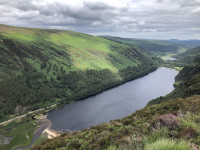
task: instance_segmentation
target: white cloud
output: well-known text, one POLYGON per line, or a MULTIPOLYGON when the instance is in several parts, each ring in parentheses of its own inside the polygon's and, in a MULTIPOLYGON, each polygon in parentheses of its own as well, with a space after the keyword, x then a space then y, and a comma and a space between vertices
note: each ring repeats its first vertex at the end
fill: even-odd
POLYGON ((75 31, 101 35, 105 33, 112 35, 122 35, 126 37, 149 38, 153 38, 157 37, 162 38, 200 38, 200 0, 159 0, 75 0, 71 1, 57 0, 0 0, 0 23, 5 24, 21 26, 49 28, 64 29, 75 30, 75 31))

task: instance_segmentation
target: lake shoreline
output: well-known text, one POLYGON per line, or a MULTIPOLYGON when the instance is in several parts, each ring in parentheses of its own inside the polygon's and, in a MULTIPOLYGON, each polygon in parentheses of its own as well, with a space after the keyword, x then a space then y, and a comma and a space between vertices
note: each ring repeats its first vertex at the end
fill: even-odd
POLYGON ((60 132, 59 134, 58 132, 51 129, 51 122, 49 119, 48 120, 46 115, 40 115, 41 118, 37 118, 39 119, 35 120, 39 122, 39 126, 35 129, 33 138, 30 144, 26 146, 20 147, 15 148, 14 150, 28 149, 33 146, 36 141, 42 134, 46 134, 47 138, 48 139, 49 139, 60 136, 60 132))
POLYGON ((42 134, 47 134, 47 138, 50 139, 61 135, 60 134, 58 131, 51 129, 52 123, 47 117, 47 115, 45 115, 45 117, 44 121, 48 122, 48 127, 47 127, 43 130, 42 134))
MULTIPOLYGON (((63 107, 59 109, 57 109, 57 111, 53 110, 47 114, 49 119, 53 122, 52 117, 51 117, 53 113, 60 112, 58 113, 62 116, 57 116, 56 119, 61 121, 62 119, 59 118, 68 119, 65 117, 69 116, 65 116, 61 115, 63 113, 63 110, 70 109, 70 112, 67 113, 70 114, 69 113, 76 115, 77 113, 80 114, 76 117, 75 121, 76 120, 79 118, 82 119, 78 116, 81 115, 81 116, 88 111, 90 112, 90 109, 93 109, 89 107, 89 110, 87 107, 88 106, 92 105, 95 103, 95 105, 99 105, 101 106, 102 101, 100 100, 97 102, 89 100, 90 102, 90 104, 88 105, 88 99, 95 99, 93 98, 98 97, 101 95, 105 95, 108 91, 112 90, 116 91, 117 90, 118 92, 114 94, 120 94, 120 91, 118 91, 122 85, 121 83, 121 86, 116 86, 107 90, 105 90, 96 94, 95 95, 86 97, 85 99, 77 100, 78 103, 72 103, 68 105, 68 104, 63 107), (78 105, 82 104, 83 102, 86 106, 82 111, 78 109, 75 113, 72 109, 74 109, 74 105, 78 105), (48 115, 51 114, 51 115, 51 116, 48 115)), ((151 86, 156 80, 156 86, 158 91, 159 90, 160 92, 160 84, 157 84, 157 75, 159 75, 159 76, 161 83, 165 82, 168 86, 168 79, 167 81, 163 81, 166 79, 169 78, 170 82, 170 91, 166 92, 163 93, 162 91, 165 90, 161 88, 161 94, 162 93, 165 95, 172 91, 174 87, 173 85, 174 83, 174 78, 177 73, 178 72, 174 69, 165 67, 159 67, 159 68, 152 72, 147 74, 146 77, 144 76, 134 80, 131 80, 129 83, 128 81, 123 84, 123 86, 127 87, 128 84, 128 86, 133 84, 130 82, 134 82, 134 86, 136 82, 145 80, 145 83, 147 79, 152 82, 149 86, 148 84, 149 88, 146 91, 147 93, 147 91, 151 93, 151 86), (162 71, 168 71, 171 75, 171 71, 173 75, 166 76, 167 78, 164 78, 164 77, 166 73, 164 72, 162 71), (155 72, 162 72, 164 73, 160 74, 160 75, 155 72), (153 81, 151 77, 155 78, 154 79, 153 81), (152 74, 150 74, 154 72, 156 73, 152 74), (157 74, 156 76, 153 74, 157 74)), ((139 107, 136 109, 138 110, 146 106, 141 106, 141 103, 139 101, 140 101, 144 101, 143 100, 143 97, 146 102, 146 100, 150 100, 155 98, 155 96, 152 97, 147 95, 147 97, 144 96, 147 94, 142 93, 141 92, 146 92, 144 91, 140 91, 140 94, 138 95, 142 95, 142 99, 138 98, 140 99, 134 104, 129 112, 129 114, 133 113, 135 107, 139 107), (137 104, 138 102, 140 103, 138 104, 137 104)), ((62 127, 55 127, 54 124, 52 124, 54 125, 50 128, 56 131, 68 131, 68 129, 72 131, 79 131, 83 129, 86 127, 80 127, 82 128, 80 129, 74 129, 77 127, 72 127, 72 128, 62 125, 62 127)), ((131 90, 136 92, 133 93, 137 93, 137 90, 133 86, 133 90, 131 87, 124 90, 127 92, 127 90, 131 90)), ((91 121, 85 120, 84 123, 78 122, 81 126, 85 126, 84 124, 91 121)), ((123 97, 123 99, 134 99, 134 97, 130 97, 131 95, 130 96, 126 98, 126 94, 123 97)), ((98 112, 102 115, 102 112, 104 115, 105 111, 101 112, 102 111, 98 112)), ((111 100, 107 101, 108 103, 112 102, 112 100, 110 101, 111 100)), ((91 126, 96 125, 96 122, 95 124, 91 124, 91 126)), ((115 106, 116 105, 112 103, 113 106, 111 108, 115 106)), ((56 126, 60 123, 59 122, 55 123, 57 124, 56 126)), ((162 95, 158 95, 158 97, 164 95, 160 94, 162 95)), ((71 122, 68 122, 69 124, 70 127, 71 122)), ((90 128, 90 126, 87 126, 86 128, 90 128)), ((104 97, 100 98, 102 99, 106 98, 104 97)), ((95 120, 98 120, 98 118, 95 118, 95 120)), ((106 122, 110 121, 108 120, 104 121, 106 122)), ((155 90, 154 93, 157 93, 155 90)), ((115 103, 117 102, 118 103, 115 99, 115 103)), ((94 115, 92 114, 87 114, 90 115, 94 115)), ((122 113, 120 116, 124 114, 122 113)), ((122 116, 122 117, 123 118, 125 116, 122 116)), ((126 101, 123 102, 126 103, 126 101)), ((72 119, 71 117, 70 121, 72 119)), ((113 120, 115 119, 110 119, 113 120)), ((78 125, 77 123, 76 126, 78 125)))
MULTIPOLYGON (((79 99, 71 100, 66 103, 62 106, 61 107, 57 107, 53 109, 46 112, 44 113, 48 115, 48 113, 59 110, 60 109, 62 109, 68 105, 68 104, 84 100, 85 99, 95 96, 111 89, 116 88, 122 85, 138 79, 143 77, 155 71, 161 67, 163 66, 161 66, 156 68, 155 68, 149 72, 146 73, 138 77, 124 81, 123 81, 120 83, 112 86, 108 88, 106 88, 96 93, 85 96, 79 99)), ((166 68, 174 70, 176 69, 165 67, 162 68, 166 68)))
MULTIPOLYGON (((56 106, 58 104, 55 104, 54 104, 51 106, 49 106, 49 110, 47 110, 43 113, 48 115, 49 112, 55 111, 63 108, 67 105, 71 103, 75 103, 74 102, 83 100, 90 97, 95 96, 106 91, 119 86, 132 81, 143 77, 155 71, 162 66, 157 66, 159 67, 154 68, 151 70, 143 74, 138 76, 138 77, 124 81, 122 81, 119 83, 110 87, 104 89, 96 93, 84 96, 84 97, 78 99, 70 100, 61 106, 56 106), (51 108, 54 107, 54 106, 55 105, 55 107, 56 108, 51 108)), ((6 122, 9 122, 10 123, 17 118, 25 118, 21 116, 25 116, 27 114, 23 114, 25 115, 16 116, 13 118, 11 118, 7 120, 0 122, 0 126, 6 124, 6 122)), ((45 109, 46 108, 40 108, 40 109, 32 111, 33 112, 37 111, 41 111, 45 109)))
MULTIPOLYGON (((90 95, 85 97, 81 99, 71 101, 65 105, 65 106, 54 109, 47 112, 46 111, 44 115, 41 115, 44 117, 45 115, 45 118, 39 118, 39 120, 43 120, 45 123, 45 121, 48 122, 48 126, 44 129, 40 136, 43 134, 49 139, 60 136, 63 133, 78 131, 81 131, 79 130, 73 130, 75 131, 54 129, 52 127, 52 121, 47 118, 48 114, 48 113, 56 111, 62 109, 67 106, 68 106, 68 104, 76 102, 81 101, 87 98, 92 97, 104 92, 122 85, 135 80, 141 78, 142 78, 147 75, 150 74, 160 68, 162 67, 159 67, 157 68, 153 71, 148 73, 147 74, 132 80, 127 81, 110 88, 108 88, 93 95, 90 95)), ((175 70, 176 69, 170 68, 167 69, 175 70)), ((31 141, 32 145, 30 147, 34 144, 36 140, 35 140, 33 144, 31 141)), ((164 67, 162 68, 166 68, 168 67, 164 67)), ((36 134, 35 132, 37 131, 35 131, 34 134, 36 134)), ((38 130, 37 128, 36 130, 38 130)), ((81 130, 83 130, 82 128, 81 130)))

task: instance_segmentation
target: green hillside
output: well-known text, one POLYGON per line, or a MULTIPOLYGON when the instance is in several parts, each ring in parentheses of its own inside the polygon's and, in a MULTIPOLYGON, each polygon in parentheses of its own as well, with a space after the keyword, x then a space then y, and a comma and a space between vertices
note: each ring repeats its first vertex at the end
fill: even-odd
POLYGON ((103 90, 142 76, 156 69, 157 65, 141 51, 133 47, 108 40, 102 38, 80 33, 69 31, 25 28, 13 27, 4 25, 0 25, 0 121, 6 120, 8 116, 5 114, 22 114, 29 110, 34 110, 43 107, 47 107, 53 104, 63 105, 67 102, 95 94, 103 90))
POLYGON ((60 136, 51 140, 46 141, 39 145, 32 148, 32 150, 62 150, 81 149, 94 150, 92 149, 100 150, 104 149, 109 150, 175 150, 194 150, 199 149, 200 141, 200 121, 199 123, 200 115, 200 88, 199 90, 200 84, 199 76, 200 74, 200 61, 189 67, 185 67, 176 78, 176 82, 182 82, 176 85, 175 92, 178 90, 179 94, 175 96, 178 98, 173 98, 167 101, 162 101, 162 103, 155 105, 146 107, 122 119, 113 120, 108 123, 104 123, 78 132, 67 133, 60 136))
POLYGON ((200 46, 199 46, 197 47, 196 47, 187 51, 176 56, 176 58, 183 62, 188 63, 192 63, 196 57, 200 56, 200 46))
MULTIPOLYGON (((37 64, 44 63, 51 63, 51 66, 56 66, 63 67, 64 71, 74 70, 97 69, 103 69, 108 68, 112 71, 115 72, 128 66, 136 66, 140 64, 140 62, 136 57, 132 57, 132 59, 128 59, 124 51, 132 52, 132 56, 137 56, 138 51, 134 49, 130 51, 131 47, 107 40, 101 38, 79 33, 69 31, 51 30, 21 28, 19 28, 1 25, 0 24, 1 64, 7 65, 9 69, 1 67, 1 71, 7 72, 11 72, 15 71, 21 73, 19 69, 27 67, 23 64, 26 63, 31 64, 31 67, 38 69, 41 67, 37 64)), ((50 67, 50 74, 53 74, 53 72, 50 67)))

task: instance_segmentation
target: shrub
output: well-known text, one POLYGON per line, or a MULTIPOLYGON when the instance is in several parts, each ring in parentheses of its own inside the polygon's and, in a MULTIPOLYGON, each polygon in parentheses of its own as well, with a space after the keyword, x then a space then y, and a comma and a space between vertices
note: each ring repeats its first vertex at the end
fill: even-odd
POLYGON ((158 121, 155 125, 156 130, 157 129, 162 129, 160 128, 166 127, 170 129, 171 130, 172 130, 179 126, 180 124, 177 118, 177 117, 172 114, 166 114, 168 115, 163 115, 158 118, 158 121))
POLYGON ((188 139, 195 138, 198 134, 198 133, 195 129, 191 127, 188 127, 186 128, 180 132, 179 131, 179 136, 180 138, 184 138, 188 139))
POLYGON ((190 113, 187 113, 184 117, 180 119, 181 126, 182 130, 188 128, 192 128, 199 132, 200 132, 200 129, 198 121, 199 115, 195 115, 190 113), (196 122, 197 120, 197 124, 196 122))
POLYGON ((80 140, 76 139, 75 139, 73 140, 72 140, 69 144, 67 148, 70 150, 75 149, 79 149, 80 148, 82 144, 80 140))
POLYGON ((119 147, 111 146, 106 150, 133 150, 133 148, 126 145, 124 145, 119 147))

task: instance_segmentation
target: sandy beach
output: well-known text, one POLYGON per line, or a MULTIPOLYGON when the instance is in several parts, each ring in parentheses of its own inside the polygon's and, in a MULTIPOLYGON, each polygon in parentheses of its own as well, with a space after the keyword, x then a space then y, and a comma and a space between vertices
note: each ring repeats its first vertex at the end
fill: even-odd
POLYGON ((47 119, 47 116, 45 115, 41 115, 36 118, 40 121, 42 121, 42 122, 40 126, 35 132, 35 135, 39 129, 40 131, 40 128, 43 128, 42 134, 46 135, 48 139, 51 139, 55 137, 60 136, 61 135, 57 132, 51 129, 51 121, 47 119))

